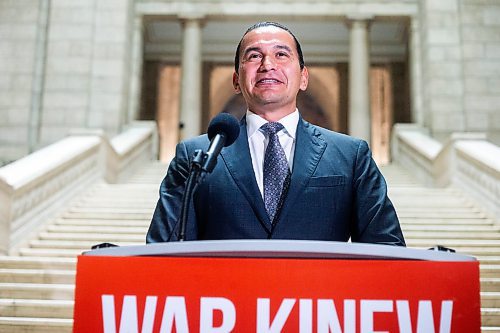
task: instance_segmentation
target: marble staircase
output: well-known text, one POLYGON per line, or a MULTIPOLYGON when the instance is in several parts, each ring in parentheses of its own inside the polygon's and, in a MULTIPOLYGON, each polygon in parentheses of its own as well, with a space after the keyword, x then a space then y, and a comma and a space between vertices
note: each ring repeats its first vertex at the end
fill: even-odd
MULTIPOLYGON (((12 255, 0 257, 0 332, 71 332, 76 256, 93 245, 102 242, 109 242, 120 245, 143 244, 149 223, 157 198, 158 186, 167 166, 152 162, 123 184, 98 183, 91 187, 58 216, 45 224, 36 238, 29 241, 12 255)), ((398 212, 408 245, 417 248, 428 248, 439 244, 478 257, 480 261, 481 277, 482 323, 484 332, 500 332, 500 223, 483 212, 462 191, 453 188, 439 189, 424 187, 413 179, 408 172, 395 164, 381 168, 389 183, 390 195, 398 212)))
POLYGON ((59 333, 72 331, 73 305, 76 257, 93 245, 104 242, 108 242, 120 245, 144 244, 147 230, 158 195, 158 186, 168 166, 153 162, 131 178, 124 184, 116 184, 98 183, 91 187, 70 205, 68 209, 55 218, 47 222, 38 233, 38 237, 29 241, 10 256, 0 256, 0 332, 42 332, 59 333))

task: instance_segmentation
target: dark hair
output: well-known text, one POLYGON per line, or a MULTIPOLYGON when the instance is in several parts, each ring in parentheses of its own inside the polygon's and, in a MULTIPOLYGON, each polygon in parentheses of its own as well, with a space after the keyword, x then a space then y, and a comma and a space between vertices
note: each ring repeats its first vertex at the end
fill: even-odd
POLYGON ((260 22, 255 24, 248 28, 242 37, 237 47, 235 55, 235 72, 238 73, 239 69, 239 63, 240 50, 243 39, 248 33, 258 28, 272 26, 279 28, 289 33, 293 38, 295 42, 298 55, 300 68, 303 69, 305 65, 302 50, 300 44, 294 34, 286 27, 278 23, 265 21, 266 22, 260 22))

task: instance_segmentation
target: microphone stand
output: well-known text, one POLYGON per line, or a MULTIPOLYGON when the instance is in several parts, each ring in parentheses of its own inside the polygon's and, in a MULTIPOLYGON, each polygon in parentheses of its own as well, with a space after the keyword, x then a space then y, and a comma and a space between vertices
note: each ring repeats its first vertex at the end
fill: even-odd
POLYGON ((212 141, 207 152, 200 149, 195 150, 191 164, 190 171, 186 183, 186 187, 183 195, 180 218, 180 224, 178 238, 178 242, 183 242, 185 239, 189 208, 191 199, 197 187, 203 180, 206 174, 212 172, 217 162, 217 158, 226 141, 226 135, 222 133, 215 136, 212 141))
POLYGON ((183 195, 182 202, 180 218, 180 228, 178 238, 178 242, 183 242, 185 239, 186 228, 191 197, 193 192, 199 184, 202 172, 202 164, 207 154, 200 149, 196 149, 194 153, 193 159, 191 163, 191 167, 189 175, 186 183, 186 187, 183 195))

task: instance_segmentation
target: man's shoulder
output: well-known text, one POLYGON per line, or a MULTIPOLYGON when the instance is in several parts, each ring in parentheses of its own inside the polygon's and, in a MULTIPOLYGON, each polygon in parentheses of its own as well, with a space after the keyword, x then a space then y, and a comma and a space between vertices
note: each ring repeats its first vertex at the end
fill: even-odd
POLYGON ((342 133, 327 129, 317 125, 312 124, 308 122, 304 121, 306 129, 308 127, 312 133, 321 139, 327 142, 327 143, 331 143, 337 146, 340 145, 340 146, 356 148, 365 142, 361 139, 350 136, 342 133))
POLYGON ((198 149, 199 148, 206 148, 206 147, 209 143, 208 135, 207 134, 203 134, 198 136, 182 140, 179 144, 186 146, 188 148, 198 149))

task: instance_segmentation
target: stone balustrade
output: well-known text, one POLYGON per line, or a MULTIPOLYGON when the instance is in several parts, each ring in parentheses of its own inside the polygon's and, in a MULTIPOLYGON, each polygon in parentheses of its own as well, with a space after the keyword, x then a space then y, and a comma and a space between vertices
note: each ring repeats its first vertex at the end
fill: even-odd
POLYGON ((393 159, 410 170, 421 181, 430 186, 441 187, 452 185, 462 188, 481 205, 498 218, 500 214, 500 147, 488 142, 485 135, 481 133, 454 133, 444 144, 432 139, 425 129, 412 124, 398 124, 394 126, 392 142, 392 153, 393 159))
POLYGON ((132 126, 126 131, 110 140, 110 149, 107 157, 106 180, 110 183, 118 183, 123 181, 147 161, 151 160, 158 150, 157 135, 152 135, 155 131, 157 123, 153 122, 139 121, 141 122, 134 122, 132 126))
POLYGON ((32 234, 36 232, 46 219, 53 215, 70 200, 83 191, 91 184, 104 178, 108 182, 119 182, 136 170, 139 166, 152 158, 156 148, 155 124, 151 122, 137 122, 118 136, 110 140, 98 132, 74 133, 68 137, 8 165, 0 168, 0 253, 10 253, 32 234))

